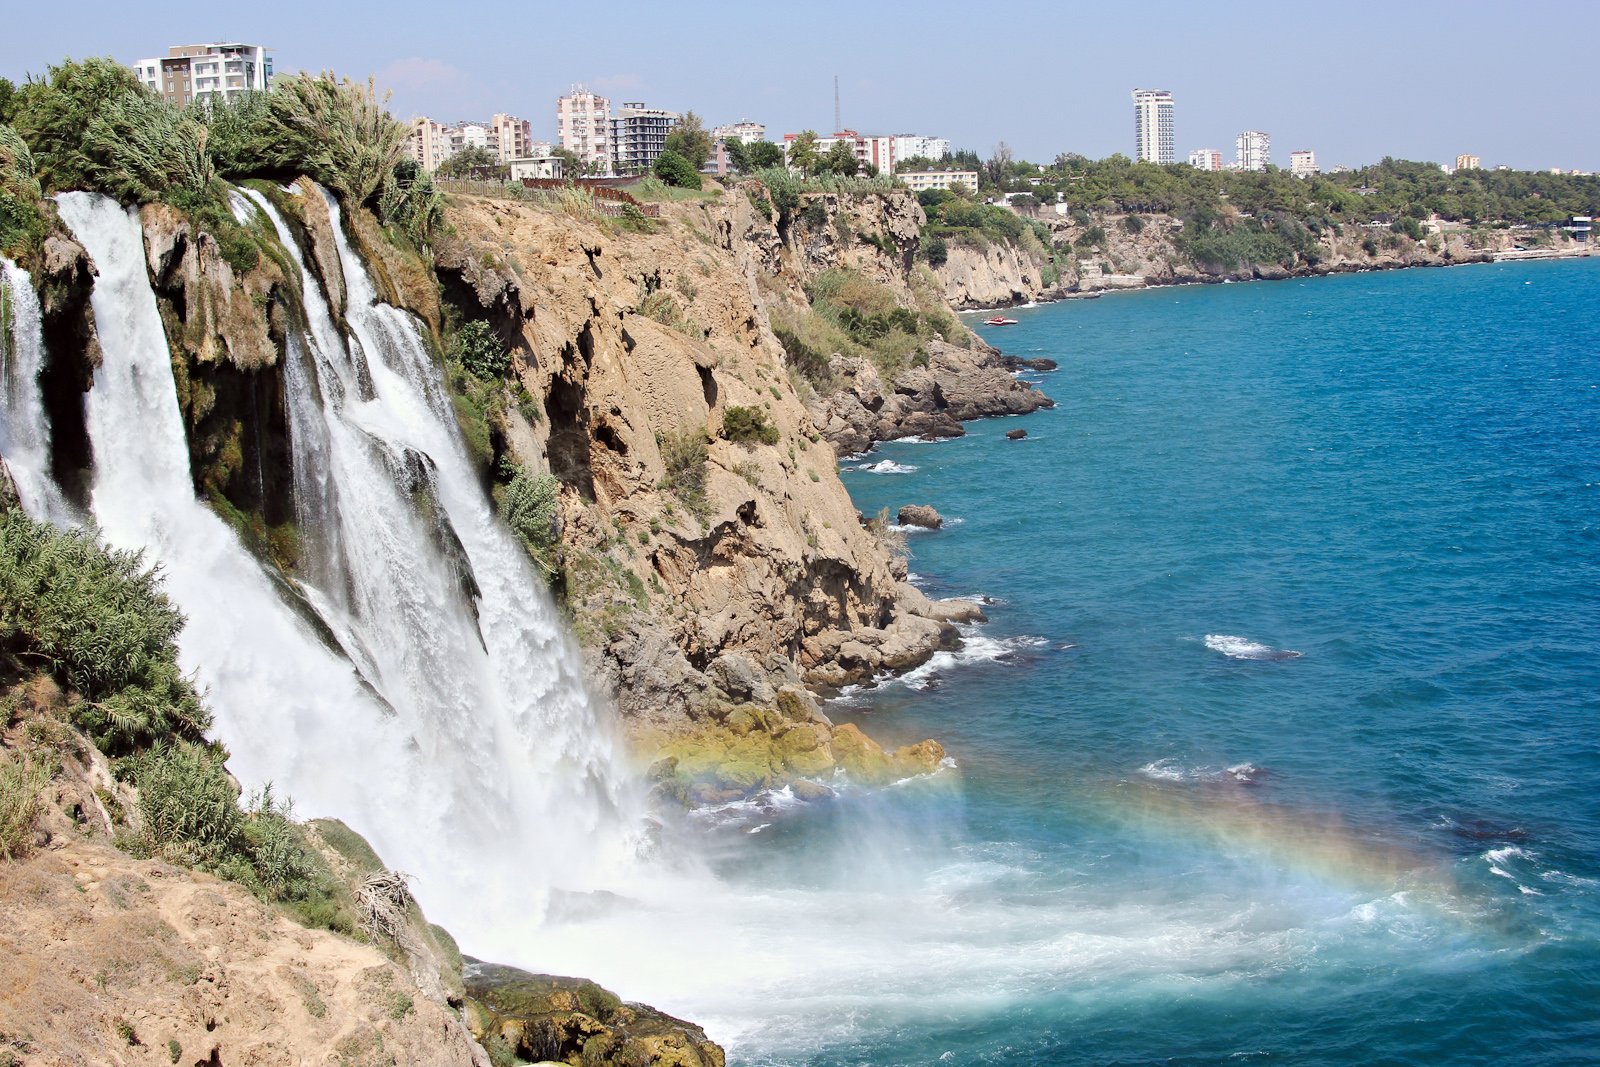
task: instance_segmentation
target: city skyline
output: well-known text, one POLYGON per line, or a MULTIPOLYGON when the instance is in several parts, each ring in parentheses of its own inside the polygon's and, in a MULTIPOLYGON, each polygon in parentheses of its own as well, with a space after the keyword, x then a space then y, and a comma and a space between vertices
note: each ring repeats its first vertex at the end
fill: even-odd
MULTIPOLYGON (((1487 42, 1504 38, 1504 12, 1485 2, 1346 5, 1336 29, 1314 15, 1247 0, 1218 4, 1154 4, 1151 31, 1135 39, 1107 8, 1069 10, 1072 33, 1064 38, 1025 33, 990 35, 973 55, 980 62, 1003 50, 1004 89, 972 68, 926 60, 949 51, 950 32, 971 21, 970 10, 943 1, 870 9, 824 0, 803 17, 741 5, 615 6, 634 33, 593 36, 560 5, 485 3, 474 15, 500 39, 527 39, 529 60, 487 60, 477 33, 441 34, 422 6, 398 2, 361 11, 299 3, 220 13, 212 6, 183 0, 150 11, 90 2, 71 21, 31 8, 8 16, 8 32, 0 43, 0 75, 17 81, 69 56, 109 55, 129 65, 179 42, 234 39, 270 45, 279 73, 302 69, 377 80, 398 119, 480 120, 499 111, 529 118, 536 139, 554 139, 554 100, 580 81, 602 95, 700 115, 708 127, 749 117, 769 130, 833 130, 833 76, 839 75, 845 127, 876 132, 933 131, 985 157, 1003 140, 1017 157, 1047 163, 1059 152, 1133 156, 1128 93, 1137 86, 1158 85, 1175 96, 1178 159, 1194 147, 1230 145, 1240 129, 1267 129, 1277 144, 1314 147, 1323 166, 1368 164, 1386 156, 1449 163, 1460 153, 1479 155, 1487 167, 1600 169, 1600 147, 1575 132, 1592 127, 1600 90, 1574 62, 1543 63, 1535 76, 1491 77, 1480 66, 1487 42), (891 58, 864 60, 863 35, 892 42, 891 58), (1197 56, 1248 53, 1249 64, 1195 62, 1197 56), (1338 55, 1338 64, 1307 58, 1338 55)), ((1547 0, 1527 5, 1518 18, 1564 25, 1580 8, 1547 0)))

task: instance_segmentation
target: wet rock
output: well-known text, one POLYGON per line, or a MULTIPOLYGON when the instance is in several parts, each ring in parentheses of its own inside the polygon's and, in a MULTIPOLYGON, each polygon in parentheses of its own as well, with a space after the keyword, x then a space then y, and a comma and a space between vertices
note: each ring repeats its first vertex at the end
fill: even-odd
POLYGON ((900 508, 897 515, 897 522, 901 525, 909 525, 929 529, 942 529, 943 521, 942 517, 933 507, 926 505, 907 505, 900 508))
POLYGON ((469 959, 467 971, 467 1022, 474 1035, 487 1045, 501 1045, 522 1061, 581 1063, 588 1067, 611 1065, 634 1067, 725 1067, 725 1052, 699 1027, 642 1004, 625 1004, 617 996, 590 980, 539 974, 469 959))
POLYGON ((1008 431, 1005 435, 1008 440, 1021 440, 1027 437, 1027 431, 1021 428, 1008 431))
POLYGON ((796 798, 805 802, 814 802, 831 799, 836 795, 833 789, 819 783, 808 780, 802 779, 791 784, 791 791, 796 798))

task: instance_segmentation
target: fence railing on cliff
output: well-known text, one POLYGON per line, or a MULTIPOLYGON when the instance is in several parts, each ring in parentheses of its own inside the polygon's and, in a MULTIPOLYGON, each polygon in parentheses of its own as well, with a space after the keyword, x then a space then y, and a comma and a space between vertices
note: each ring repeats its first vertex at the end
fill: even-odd
POLYGON ((612 183, 634 179, 600 179, 584 178, 569 181, 557 179, 526 179, 509 183, 452 179, 438 180, 436 184, 443 191, 510 200, 533 200, 538 192, 574 189, 587 193, 599 213, 615 218, 624 217, 630 206, 645 218, 658 218, 661 214, 660 204, 644 203, 612 183))

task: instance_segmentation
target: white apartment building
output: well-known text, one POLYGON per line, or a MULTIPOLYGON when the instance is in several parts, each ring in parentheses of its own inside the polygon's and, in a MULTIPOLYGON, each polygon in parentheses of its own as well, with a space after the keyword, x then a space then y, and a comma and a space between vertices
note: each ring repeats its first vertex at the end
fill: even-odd
POLYGON ((902 134, 893 136, 893 155, 896 161, 903 161, 916 158, 925 158, 938 161, 950 155, 950 143, 948 139, 916 135, 902 134))
POLYGON ((1189 165, 1197 169, 1209 171, 1221 171, 1223 167, 1223 159, 1219 150, 1211 148, 1202 148, 1191 151, 1188 158, 1189 165))
POLYGON ((1135 160, 1168 165, 1176 162, 1174 128, 1174 101, 1171 93, 1164 90, 1135 89, 1132 93, 1135 113, 1135 160))
POLYGON ((1236 139, 1236 168, 1243 171, 1265 171, 1270 163, 1270 136, 1264 131, 1248 130, 1240 133, 1236 139))
POLYGON ((272 59, 265 47, 239 43, 211 43, 170 47, 166 57, 143 59, 133 64, 133 70, 140 81, 174 105, 183 106, 202 99, 218 99, 228 102, 246 93, 268 90, 273 72, 272 59))
POLYGON ((1290 154, 1290 171, 1293 176, 1300 178, 1305 178, 1316 175, 1319 171, 1314 151, 1310 150, 1293 150, 1290 154))
POLYGON ((1481 156, 1470 154, 1459 154, 1455 160, 1455 170, 1481 169, 1482 165, 1481 156))
POLYGON ((648 173, 665 148, 666 137, 679 120, 679 113, 657 108, 651 108, 640 102, 623 103, 616 116, 611 118, 611 172, 618 175, 631 175, 648 173))
POLYGON ((740 120, 739 122, 717 126, 709 133, 713 141, 725 141, 736 140, 745 144, 751 144, 764 140, 766 133, 766 125, 748 120, 740 120))
POLYGON ((907 171, 898 176, 912 192, 937 189, 942 190, 965 189, 974 193, 978 192, 978 174, 974 171, 939 170, 907 171))
POLYGON ((560 147, 575 154, 580 161, 601 174, 610 174, 612 165, 610 101, 578 84, 569 94, 557 98, 557 140, 560 147))

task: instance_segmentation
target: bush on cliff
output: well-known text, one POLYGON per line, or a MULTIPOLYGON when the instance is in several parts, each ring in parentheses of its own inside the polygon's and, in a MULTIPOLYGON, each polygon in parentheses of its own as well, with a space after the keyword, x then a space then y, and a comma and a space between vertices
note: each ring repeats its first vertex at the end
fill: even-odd
POLYGON ((764 412, 757 408, 730 405, 724 412, 723 435, 729 441, 747 445, 759 443, 769 445, 775 445, 779 438, 779 430, 769 422, 764 412))
POLYGON ((499 500, 502 516, 521 542, 529 555, 547 578, 556 572, 555 550, 558 534, 558 481, 549 474, 535 475, 520 467, 508 485, 501 491, 499 500))
POLYGON ((690 161, 678 153, 668 150, 661 153, 654 163, 653 174, 669 186, 677 188, 698 189, 701 185, 701 179, 697 170, 690 161))
POLYGON ((41 191, 35 172, 33 156, 27 145, 10 126, 0 124, 0 253, 16 258, 37 251, 49 229, 39 207, 41 191))
POLYGON ((475 319, 463 325, 452 342, 450 356, 472 375, 484 381, 500 381, 511 369, 510 356, 487 322, 475 319))
POLYGON ((211 721, 192 682, 179 670, 175 640, 184 618, 160 588, 157 571, 145 567, 140 554, 103 548, 81 529, 63 533, 12 508, 0 515, 0 657, 14 669, 43 668, 85 698, 73 705, 73 720, 106 752, 117 755, 167 738, 200 739, 211 721))
POLYGON ((704 431, 698 427, 689 427, 679 431, 657 433, 657 443, 665 469, 661 488, 677 497, 691 514, 702 518, 710 511, 705 489, 705 470, 708 459, 708 442, 704 431))

